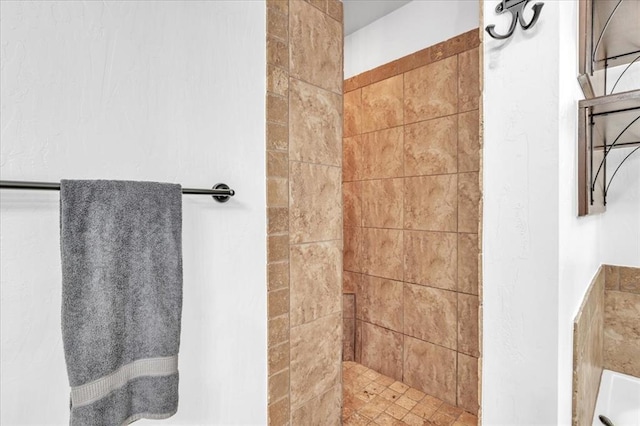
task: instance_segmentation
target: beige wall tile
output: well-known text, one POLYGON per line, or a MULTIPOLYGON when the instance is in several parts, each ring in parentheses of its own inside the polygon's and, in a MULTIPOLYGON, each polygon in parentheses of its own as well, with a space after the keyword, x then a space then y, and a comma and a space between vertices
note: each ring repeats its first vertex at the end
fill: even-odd
POLYGON ((411 284, 404 284, 404 314, 405 334, 442 346, 455 350, 457 338, 457 312, 456 308, 457 302, 455 292, 411 284))
POLYGON ((267 94, 267 120, 274 122, 285 124, 288 122, 288 114, 289 108, 288 101, 286 98, 270 94, 267 94))
POLYGON ((378 82, 362 88, 362 132, 369 132, 398 126, 403 124, 403 76, 399 75, 378 82))
POLYGON ((356 316, 355 294, 342 294, 343 306, 343 319, 354 319, 356 316))
POLYGON ((479 113, 477 109, 469 112, 462 113, 458 115, 458 172, 464 172, 479 171, 479 166, 480 147, 479 138, 479 113))
POLYGON ((289 215, 288 208, 284 207, 270 207, 267 212, 268 228, 268 234, 284 233, 288 232, 288 221, 289 215))
POLYGON ((404 219, 405 228, 422 230, 455 232, 457 228, 457 174, 445 175, 411 177, 405 178, 404 219))
POLYGON ((331 91, 337 94, 342 94, 342 82, 343 78, 342 61, 335 58, 342 58, 343 44, 343 34, 342 25, 319 10, 302 1, 293 1, 290 5, 290 68, 291 76, 331 91))
POLYGON ((574 426, 578 426, 591 423, 597 398, 601 376, 603 368, 603 345, 602 316, 593 319, 591 325, 586 329, 592 329, 588 333, 588 341, 583 344, 579 350, 581 361, 578 365, 574 374, 574 379, 577 375, 580 378, 578 382, 574 381, 574 404, 578 404, 576 412, 574 408, 574 426))
POLYGON ((343 6, 341 0, 328 0, 327 9, 327 14, 341 23, 343 22, 343 6))
POLYGON ((457 113, 457 57, 454 56, 410 71, 404 74, 404 116, 405 124, 453 114, 457 113))
POLYGON ((327 0, 304 0, 307 1, 312 5, 319 9, 320 11, 325 12, 326 12, 327 2, 327 0))
POLYGON ((344 94, 344 108, 343 115, 344 119, 343 123, 343 136, 348 137, 361 134, 362 132, 362 114, 361 89, 360 89, 344 94))
POLYGON ((267 190, 269 322, 268 326, 269 410, 269 425, 318 424, 339 424, 341 387, 339 382, 342 346, 342 283, 341 246, 342 230, 341 165, 343 160, 342 145, 342 26, 338 19, 342 19, 342 5, 333 1, 315 0, 311 3, 267 0, 267 68, 266 72, 267 106, 267 190), (292 262, 288 262, 291 243, 312 243, 291 248, 292 262), (309 387, 307 380, 315 375, 319 378, 309 387), (325 246, 331 246, 326 257, 323 252, 325 246), (299 326, 294 324, 311 321, 299 326))
MULTIPOLYGON (((595 317, 599 315, 604 316, 604 286, 605 278, 602 267, 600 268, 594 277, 591 284, 586 293, 578 314, 576 317, 575 322, 583 325, 586 324, 584 328, 587 332, 584 336, 590 339, 588 333, 590 333, 589 326, 595 317)), ((582 341, 582 344, 587 341, 582 341)))
POLYGON ((640 293, 640 268, 634 267, 619 267, 620 283, 620 290, 625 292, 640 293))
POLYGON ((343 336, 342 361, 355 361, 355 318, 343 318, 343 336))
POLYGON ((393 228, 403 228, 403 178, 398 179, 387 179, 362 181, 362 225, 366 227, 393 228))
POLYGON ((342 103, 341 96, 296 79, 291 79, 290 88, 290 120, 289 155, 291 160, 338 166, 341 164, 342 152, 342 136, 341 119, 342 103))
POLYGON ((458 54, 459 60, 458 91, 459 107, 460 112, 478 109, 480 92, 479 77, 479 49, 477 48, 458 54))
POLYGON ((357 320, 356 319, 355 342, 355 362, 361 363, 362 361, 362 329, 363 321, 357 320))
POLYGON ((275 10, 283 14, 288 14, 288 9, 289 11, 288 5, 289 1, 287 0, 267 0, 267 7, 275 10))
POLYGON ((640 378, 640 294, 607 290, 605 294, 604 348, 605 368, 631 375, 640 378))
POLYGON ((268 314, 269 318, 273 318, 287 313, 289 312, 289 288, 268 292, 268 314))
POLYGON ((268 417, 269 425, 276 425, 281 426, 289 424, 289 407, 290 407, 288 397, 281 400, 273 403, 268 406, 268 417))
POLYGON ((341 313, 335 313, 306 324, 291 328, 291 363, 290 368, 291 384, 290 382, 292 407, 298 407, 316 396, 324 393, 340 383, 341 371, 342 325, 341 313))
POLYGON ((273 319, 269 319, 268 324, 268 346, 270 347, 278 345, 285 342, 289 340, 289 315, 284 315, 273 319))
POLYGON ((281 262, 277 263, 269 263, 267 273, 268 275, 268 290, 270 291, 289 287, 289 262, 281 262))
POLYGON ((361 162, 360 175, 362 179, 373 179, 403 177, 403 127, 396 127, 362 135, 361 144, 361 162))
POLYGON ((402 334, 365 322, 361 322, 361 363, 366 366, 380 373, 398 380, 402 380, 402 346, 403 338, 402 334))
POLYGON ((288 203, 289 201, 288 197, 289 181, 283 178, 267 178, 267 205, 271 207, 288 207, 288 203))
POLYGON ((343 181, 349 181, 360 180, 362 177, 363 166, 362 151, 362 137, 358 135, 348 138, 343 138, 343 153, 342 168, 343 181))
POLYGON ((290 246, 291 280, 290 284, 291 292, 291 307, 290 318, 292 327, 312 321, 332 313, 340 312, 342 292, 341 290, 342 252, 339 241, 325 242, 290 246))
POLYGON ((289 343, 285 342, 276 346, 270 347, 268 351, 268 366, 269 374, 273 374, 286 368, 288 368, 290 355, 289 350, 289 343))
POLYGON ((458 232, 477 233, 479 228, 479 211, 480 193, 478 173, 462 173, 458 175, 458 232))
POLYGON ((475 357, 479 357, 479 344, 478 327, 479 319, 478 315, 479 303, 479 298, 476 296, 458 293, 458 300, 457 304, 458 308, 458 351, 475 357))
POLYGON ((403 319, 402 315, 403 307, 403 286, 402 282, 369 276, 364 276, 358 285, 356 293, 357 301, 357 318, 401 333, 403 332, 403 319))
POLYGON ((456 404, 456 352, 452 350, 407 336, 404 340, 404 383, 436 397, 450 404, 456 404))
POLYGON ((358 272, 364 272, 363 241, 363 228, 359 227, 345 227, 344 229, 343 246, 344 244, 343 253, 343 266, 345 271, 358 272))
POLYGON ((343 273, 343 293, 355 293, 357 287, 359 283, 363 276, 358 273, 349 272, 345 270, 343 273))
POLYGON ((287 71, 273 65, 267 65, 267 91, 271 92, 284 97, 288 97, 288 91, 289 77, 287 71))
POLYGON ((405 243, 404 254, 405 264, 405 281, 449 290, 456 290, 456 283, 457 235, 452 233, 417 231, 404 231, 405 243))
POLYGON ((267 151, 267 176, 269 177, 288 178, 288 164, 289 158, 287 152, 275 151, 267 151))
POLYGON ((467 234, 459 233, 458 236, 458 291, 465 293, 478 295, 478 281, 479 277, 478 272, 478 260, 479 253, 478 238, 478 234, 467 234))
POLYGON ((267 122, 267 149, 288 150, 288 126, 279 123, 267 122))
POLYGON ((267 63, 276 66, 285 70, 288 70, 289 65, 288 56, 288 43, 282 41, 272 37, 267 37, 266 49, 267 53, 267 63))
POLYGON ((403 250, 403 231, 399 230, 368 228, 362 228, 363 240, 363 254, 364 270, 367 274, 401 281, 403 278, 402 254, 403 250))
POLYGON ((457 172, 457 149, 458 141, 457 116, 453 115, 445 117, 424 121, 405 126, 404 144, 405 166, 405 176, 429 175, 455 173, 457 172))
POLYGON ((600 268, 587 291, 586 295, 574 322, 573 350, 574 354, 573 383, 573 425, 578 426, 591 423, 596 402, 604 360, 603 349, 604 296, 605 278, 604 268, 600 268))
POLYGON ((275 374, 270 376, 268 382, 268 402, 272 403, 288 395, 289 391, 289 369, 285 369, 275 374))
POLYGON ((607 289, 614 290, 619 290, 619 279, 620 275, 619 272, 621 267, 610 265, 604 265, 605 283, 607 289))
POLYGON ((288 20, 287 16, 275 8, 273 7, 267 7, 267 31, 269 36, 275 37, 280 39, 284 41, 288 41, 288 20))
POLYGON ((340 168, 311 164, 292 162, 290 166, 290 214, 289 227, 291 243, 295 243, 341 239, 342 233, 342 197, 340 168))
MULTIPOLYGON (((431 56, 418 58, 426 65, 399 60, 349 80, 350 92, 345 93, 345 112, 343 150, 343 173, 345 205, 344 256, 345 269, 365 273, 345 272, 342 292, 356 290, 356 310, 354 359, 376 370, 400 371, 404 378, 421 384, 426 392, 433 393, 434 388, 447 403, 477 410, 478 380, 478 348, 478 240, 480 191, 478 177, 480 160, 479 121, 477 106, 456 114, 463 100, 458 93, 459 87, 471 88, 466 70, 459 69, 458 53, 464 50, 464 46, 448 46, 448 42, 430 51, 431 56), (383 351, 401 354, 400 366, 394 365, 394 355, 380 356, 383 351), (459 367, 457 349, 472 355, 461 354, 459 367), (402 75, 402 67, 415 69, 402 75), (398 263, 398 247, 403 253, 398 263), (360 217, 356 212, 360 202, 360 217)), ((353 325, 345 323, 344 328, 350 330, 353 325)), ((352 350, 344 343, 345 352, 352 350)))
POLYGON ((342 396, 341 386, 335 386, 325 393, 309 401, 292 412, 292 425, 319 426, 341 426, 342 396))
POLYGON ((278 235, 268 236, 267 257, 269 262, 275 262, 284 261, 288 260, 288 235, 284 234, 282 235, 278 235))
POLYGON ((473 357, 458 353, 457 386, 457 406, 476 415, 479 407, 478 400, 478 359, 473 357))
POLYGON ((352 182, 344 182, 342 187, 343 189, 343 220, 344 226, 362 226, 362 182, 358 181, 352 182))

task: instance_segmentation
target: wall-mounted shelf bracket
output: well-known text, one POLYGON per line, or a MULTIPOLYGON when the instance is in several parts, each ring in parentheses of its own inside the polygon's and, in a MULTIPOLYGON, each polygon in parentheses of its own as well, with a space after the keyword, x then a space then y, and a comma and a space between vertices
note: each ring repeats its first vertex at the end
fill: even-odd
POLYGON ((618 84, 632 64, 640 61, 640 0, 580 0, 580 46, 579 74, 578 78, 584 94, 587 99, 614 94, 618 84), (614 83, 610 79, 607 70, 624 65, 628 65, 614 83))
POLYGON ((607 202, 607 194, 618 171, 628 158, 640 150, 640 90, 621 93, 579 101, 578 169, 578 215, 582 216, 605 211, 607 202), (617 149, 625 149, 623 158, 612 164, 611 157, 612 151, 617 149))

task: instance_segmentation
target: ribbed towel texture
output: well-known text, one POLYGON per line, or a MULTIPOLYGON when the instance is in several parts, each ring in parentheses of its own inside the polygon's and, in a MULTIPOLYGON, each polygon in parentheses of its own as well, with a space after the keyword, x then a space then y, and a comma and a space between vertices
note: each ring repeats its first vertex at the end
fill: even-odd
POLYGON ((124 425, 142 418, 157 419, 168 418, 176 412, 178 403, 178 380, 177 359, 180 341, 182 297, 181 208, 181 187, 174 184, 120 181, 82 181, 62 180, 61 185, 61 245, 63 282, 62 295, 62 331, 67 370, 71 388, 71 411, 70 424, 74 426, 101 426, 124 425))

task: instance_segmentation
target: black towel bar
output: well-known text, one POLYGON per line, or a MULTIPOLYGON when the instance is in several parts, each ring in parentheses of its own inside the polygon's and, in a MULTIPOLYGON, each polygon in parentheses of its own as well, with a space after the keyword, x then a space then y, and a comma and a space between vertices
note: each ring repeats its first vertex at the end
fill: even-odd
MULTIPOLYGON (((182 188, 182 194, 197 194, 210 195, 217 201, 223 203, 228 201, 231 197, 235 195, 235 191, 229 188, 229 186, 223 183, 218 183, 211 189, 182 188)), ((0 181, 0 189, 15 189, 38 190, 60 190, 60 183, 13 181, 0 181)))

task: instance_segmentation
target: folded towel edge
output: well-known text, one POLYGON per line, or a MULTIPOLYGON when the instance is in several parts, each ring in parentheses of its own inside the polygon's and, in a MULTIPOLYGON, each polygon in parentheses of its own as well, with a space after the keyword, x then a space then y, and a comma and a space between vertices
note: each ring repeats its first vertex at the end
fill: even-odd
POLYGON ((135 414, 126 419, 120 426, 125 426, 142 419, 159 420, 166 419, 176 414, 177 409, 171 412, 165 413, 147 413, 149 412, 139 413, 135 414))
POLYGON ((91 382, 71 388, 71 395, 72 407, 76 408, 91 404, 103 398, 113 391, 122 387, 130 381, 136 378, 145 377, 168 376, 178 372, 178 355, 166 357, 140 359, 122 366, 112 373, 91 382))

